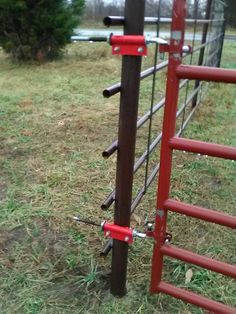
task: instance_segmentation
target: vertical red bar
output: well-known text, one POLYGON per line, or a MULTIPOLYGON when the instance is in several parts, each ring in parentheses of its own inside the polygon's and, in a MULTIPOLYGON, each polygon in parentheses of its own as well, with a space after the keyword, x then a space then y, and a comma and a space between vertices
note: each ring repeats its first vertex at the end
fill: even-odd
POLYGON ((160 250, 165 241, 166 227, 167 215, 167 211, 164 207, 164 203, 169 197, 171 173, 172 161, 172 150, 169 145, 170 139, 175 135, 176 115, 178 102, 179 84, 179 80, 176 74, 176 68, 181 64, 182 58, 182 48, 184 44, 185 23, 186 9, 186 0, 174 0, 173 7, 171 33, 170 48, 168 72, 166 94, 166 99, 163 126, 163 135, 161 148, 160 167, 157 200, 157 207, 154 236, 155 240, 152 265, 151 286, 150 291, 154 293, 157 291, 157 287, 161 280, 163 263, 163 254, 160 250))

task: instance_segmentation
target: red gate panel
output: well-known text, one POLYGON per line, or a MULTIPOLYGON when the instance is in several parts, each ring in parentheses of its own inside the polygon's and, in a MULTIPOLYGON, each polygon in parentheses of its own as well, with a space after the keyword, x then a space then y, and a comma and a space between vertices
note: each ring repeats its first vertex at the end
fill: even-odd
POLYGON ((171 38, 169 48, 169 59, 166 94, 166 99, 163 126, 163 135, 161 149, 159 182, 158 186, 157 207, 154 236, 155 240, 152 267, 151 290, 152 293, 162 292, 196 305, 216 313, 236 313, 236 309, 230 307, 218 302, 209 299, 192 292, 176 287, 162 280, 163 257, 166 256, 184 261, 231 277, 236 279, 236 266, 227 264, 204 256, 199 255, 187 250, 178 248, 170 244, 166 243, 166 234, 167 214, 169 210, 175 212, 235 229, 236 227, 236 217, 225 214, 221 212, 187 204, 169 198, 172 163, 172 154, 174 149, 189 152, 203 154, 216 157, 236 160, 236 148, 227 146, 186 139, 175 136, 176 116, 178 101, 180 79, 199 80, 222 82, 227 83, 236 83, 236 71, 232 70, 215 68, 200 66, 187 66, 181 64, 183 55, 184 37, 186 10, 186 0, 174 0, 171 33, 171 38))

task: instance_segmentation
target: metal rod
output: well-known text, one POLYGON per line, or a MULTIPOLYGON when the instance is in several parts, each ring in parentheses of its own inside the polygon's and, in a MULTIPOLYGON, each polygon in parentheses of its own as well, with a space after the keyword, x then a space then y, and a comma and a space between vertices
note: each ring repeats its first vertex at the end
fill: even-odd
MULTIPOLYGON (((106 16, 103 21, 104 25, 108 27, 113 26, 123 26, 125 23, 125 18, 121 16, 106 16)), ((161 23, 171 23, 173 19, 169 18, 165 18, 161 17, 162 18, 150 17, 145 17, 145 19, 144 21, 146 25, 161 23)), ((222 20, 214 19, 216 20, 206 19, 197 19, 197 23, 200 24, 208 24, 212 22, 213 21, 219 22, 222 20)), ((194 24, 196 20, 192 19, 185 19, 186 23, 190 24, 194 24)))
POLYGON ((71 36, 71 41, 90 42, 107 42, 108 40, 108 38, 107 37, 97 36, 98 37, 94 36, 91 37, 87 36, 81 36, 73 35, 75 36, 71 36))
POLYGON ((177 137, 172 137, 169 142, 169 146, 173 149, 179 150, 183 150, 188 152, 197 153, 214 157, 224 158, 225 159, 236 160, 236 147, 233 147, 217 144, 193 140, 177 137))
POLYGON ((79 217, 75 217, 77 216, 73 217, 74 220, 79 223, 82 223, 95 226, 97 227, 101 227, 101 224, 99 224, 89 220, 83 219, 79 217))
POLYGON ((185 301, 208 310, 212 313, 225 314, 231 314, 235 313, 235 310, 231 307, 225 305, 219 302, 214 301, 195 293, 189 291, 185 289, 178 288, 171 284, 161 281, 156 289, 157 292, 163 292, 174 297, 185 301))
MULTIPOLYGON (((119 147, 117 161, 116 184, 116 196, 114 222, 117 225, 130 227, 130 221, 132 197, 133 173, 135 154, 135 146, 137 126, 138 105, 139 101, 140 78, 142 58, 139 56, 122 56, 122 71, 120 109, 119 124, 118 139, 119 147)), ((128 251, 128 244, 121 241, 113 240, 112 261, 111 288, 111 293, 116 296, 123 297, 126 293, 126 281, 127 273, 128 251)), ((144 27, 144 22, 145 0, 125 0, 125 20, 124 35, 143 35, 144 27)))
POLYGON ((112 191, 106 199, 101 206, 101 208, 102 210, 106 210, 112 205, 115 200, 115 191, 116 190, 112 191))
MULTIPOLYGON (((168 63, 168 61, 164 61, 162 62, 156 66, 156 70, 154 67, 152 67, 141 72, 140 79, 141 80, 150 76, 154 73, 154 71, 158 72, 167 67, 168 63)), ((117 83, 107 88, 103 91, 103 96, 106 98, 108 98, 120 92, 121 90, 121 83, 117 83)))
POLYGON ((211 258, 194 253, 190 251, 173 246, 174 245, 166 245, 162 246, 161 250, 163 254, 170 257, 184 261, 184 262, 193 264, 201 267, 207 269, 235 278, 236 278, 236 266, 221 262, 211 258))
POLYGON ((107 149, 102 152, 102 156, 105 158, 108 158, 117 150, 118 146, 118 140, 117 140, 113 142, 107 149))
POLYGON ((111 250, 113 246, 113 239, 109 239, 105 244, 102 249, 100 253, 100 256, 105 257, 108 255, 111 250))
POLYGON ((225 226, 231 228, 236 229, 236 217, 216 211, 217 210, 212 210, 201 207, 183 203, 175 200, 169 199, 167 200, 166 200, 164 204, 164 208, 172 211, 187 215, 188 216, 200 219, 225 226))
POLYGON ((178 77, 182 79, 199 80, 216 82, 229 83, 236 84, 236 70, 228 69, 217 68, 201 66, 179 65, 176 71, 178 77))

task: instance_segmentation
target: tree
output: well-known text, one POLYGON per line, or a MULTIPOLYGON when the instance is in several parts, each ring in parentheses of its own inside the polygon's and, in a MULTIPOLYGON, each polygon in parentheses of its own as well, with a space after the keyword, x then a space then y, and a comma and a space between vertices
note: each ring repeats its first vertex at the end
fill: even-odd
POLYGON ((0 44, 6 52, 10 54, 14 59, 19 60, 40 59, 53 58, 57 56, 61 53, 62 49, 69 41, 74 29, 79 23, 82 12, 85 2, 85 0, 73 0, 69 1, 65 0, 20 0, 14 1, 4 0, 0 0, 0 44))

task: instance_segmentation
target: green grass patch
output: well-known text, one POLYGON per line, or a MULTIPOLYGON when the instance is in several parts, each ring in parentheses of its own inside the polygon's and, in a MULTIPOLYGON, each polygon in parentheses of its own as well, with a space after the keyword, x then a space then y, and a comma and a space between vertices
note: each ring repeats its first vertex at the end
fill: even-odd
MULTIPOLYGON (((15 313, 203 313, 200 309, 163 295, 151 296, 148 291, 149 287, 152 250, 152 240, 138 241, 130 248, 128 280, 128 295, 122 299, 113 298, 109 293, 110 256, 105 260, 98 256, 104 240, 102 233, 95 228, 75 225, 69 217, 76 214, 98 221, 112 218, 113 212, 100 212, 100 204, 113 188, 116 160, 115 156, 104 162, 100 153, 116 138, 118 117, 119 98, 103 99, 102 89, 120 80, 120 57, 110 57, 110 48, 99 44, 91 45, 82 43, 69 46, 64 60, 38 65, 34 64, 18 65, 10 63, 4 54, 0 55, 1 74, 0 81, 0 177, 0 312, 4 314, 15 313)), ((186 154, 175 154, 172 189, 173 197, 192 203, 235 214, 236 163, 186 154)), ((236 146, 236 117, 235 88, 230 85, 210 84, 208 94, 185 133, 187 137, 236 146)), ((235 235, 231 230, 170 214, 169 226, 175 244, 221 260, 236 263, 235 235)), ((172 260, 167 259, 165 263, 165 277, 173 283, 235 306, 236 285, 233 281, 216 274, 172 260), (190 267, 193 274, 191 281, 187 284, 185 276, 190 267)), ((132 226, 142 230, 145 218, 152 218, 155 211, 155 183, 150 189, 132 221, 132 226)), ((150 106, 150 94, 152 83, 150 79, 142 81, 139 116, 150 106)), ((232 41, 225 44, 222 66, 236 68, 235 45, 232 41)), ((141 154, 146 146, 147 128, 138 132, 137 153, 141 154)), ((165 91, 165 74, 158 76, 156 96, 160 97, 165 91)), ((155 134, 161 129, 162 112, 154 122, 155 134)), ((144 68, 152 64, 153 51, 148 59, 144 59, 144 68)), ((143 179, 142 171, 135 180, 135 190, 143 179)), ((158 157, 158 150, 151 163, 155 164, 158 157)))

